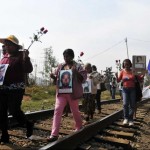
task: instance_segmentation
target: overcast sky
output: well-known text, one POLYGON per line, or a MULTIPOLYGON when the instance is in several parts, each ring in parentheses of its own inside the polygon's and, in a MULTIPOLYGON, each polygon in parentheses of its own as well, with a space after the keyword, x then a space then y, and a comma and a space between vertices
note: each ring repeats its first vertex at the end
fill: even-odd
POLYGON ((127 50, 125 40, 126 36, 128 41, 127 41, 129 53, 129 58, 132 59, 132 55, 146 55, 148 64, 150 56, 150 0, 0 0, 1 7, 0 10, 1 17, 0 30, 0 38, 6 37, 12 34, 16 36, 19 40, 21 45, 23 43, 26 49, 29 45, 31 40, 30 39, 36 31, 42 27, 48 28, 48 33, 40 38, 43 43, 35 42, 30 50, 30 57, 34 59, 42 59, 44 55, 43 49, 52 46, 54 55, 61 63, 63 60, 62 52, 67 48, 71 48, 75 51, 76 59, 82 50, 85 53, 82 59, 84 63, 89 62, 92 64, 97 66, 99 71, 103 70, 107 67, 113 67, 113 70, 116 71, 115 64, 115 60, 120 59, 121 61, 127 57, 127 50))

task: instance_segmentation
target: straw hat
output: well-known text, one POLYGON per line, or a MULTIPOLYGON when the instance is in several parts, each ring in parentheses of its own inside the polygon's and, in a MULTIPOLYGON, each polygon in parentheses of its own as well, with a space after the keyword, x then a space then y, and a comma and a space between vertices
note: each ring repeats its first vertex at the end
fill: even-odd
POLYGON ((19 45, 19 41, 14 35, 10 35, 6 38, 0 38, 0 43, 6 44, 5 43, 6 40, 10 41, 21 48, 23 46, 19 45))

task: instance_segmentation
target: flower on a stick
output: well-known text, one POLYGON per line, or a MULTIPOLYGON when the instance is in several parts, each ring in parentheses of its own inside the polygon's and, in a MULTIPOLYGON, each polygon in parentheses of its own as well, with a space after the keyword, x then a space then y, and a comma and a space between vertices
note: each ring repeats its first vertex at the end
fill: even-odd
POLYGON ((34 42, 42 42, 40 40, 41 36, 42 36, 48 32, 48 30, 43 27, 39 30, 41 31, 37 31, 36 35, 35 33, 33 33, 33 37, 30 37, 31 41, 30 46, 29 44, 28 51, 29 49, 32 45, 34 42))
POLYGON ((80 56, 78 56, 78 62, 82 64, 84 63, 82 61, 81 58, 84 54, 84 52, 80 52, 80 56))

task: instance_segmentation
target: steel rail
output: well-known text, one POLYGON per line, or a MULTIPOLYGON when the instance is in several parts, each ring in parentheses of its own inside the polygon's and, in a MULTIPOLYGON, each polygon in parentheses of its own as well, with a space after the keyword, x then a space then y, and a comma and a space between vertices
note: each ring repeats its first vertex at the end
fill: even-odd
MULTIPOLYGON (((99 132, 103 130, 103 129, 107 127, 117 120, 121 118, 123 114, 123 109, 117 111, 112 114, 105 117, 95 122, 88 125, 82 129, 76 132, 62 138, 57 140, 57 141, 50 143, 45 146, 39 149, 42 150, 53 150, 60 149, 71 150, 76 149, 79 145, 83 144, 83 143, 91 138, 99 132)), ((145 103, 150 100, 150 99, 143 99, 142 101, 137 104, 139 105, 145 103)))
MULTIPOLYGON (((32 112, 28 112, 24 114, 26 115, 28 119, 33 120, 38 120, 48 117, 53 116, 54 110, 55 109, 46 109, 48 110, 43 110, 32 112)), ((115 102, 120 102, 120 99, 112 99, 110 100, 102 100, 101 103, 102 105, 106 104, 117 103, 115 102)), ((10 115, 9 117, 8 115, 9 123, 10 128, 12 126, 16 126, 17 124, 16 120, 10 115)), ((82 107, 82 105, 79 105, 80 110, 82 107)))

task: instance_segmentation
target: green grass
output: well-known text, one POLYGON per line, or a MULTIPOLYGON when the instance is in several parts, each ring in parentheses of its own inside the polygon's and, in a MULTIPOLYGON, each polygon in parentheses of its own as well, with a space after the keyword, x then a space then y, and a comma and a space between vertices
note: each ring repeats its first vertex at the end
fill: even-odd
MULTIPOLYGON (((107 90, 101 93, 101 99, 104 100, 110 100, 111 98, 110 93, 111 92, 107 90)), ((117 90, 115 98, 120 98, 119 93, 117 90)))
POLYGON ((31 87, 27 87, 26 90, 25 94, 26 92, 26 94, 31 96, 31 100, 38 100, 47 99, 51 96, 54 96, 55 94, 55 86, 48 86, 50 87, 46 86, 45 87, 41 86, 33 86, 31 87))
MULTIPOLYGON (((26 90, 24 98, 22 102, 22 110, 25 112, 32 111, 36 111, 45 109, 49 109, 54 108, 55 102, 55 86, 46 87, 38 86, 30 86, 32 87, 27 87, 26 90)), ((102 91, 101 98, 103 100, 107 100, 111 99, 110 92, 108 91, 104 91, 103 93, 102 91)), ((116 97, 116 98, 120 98, 120 97, 117 92, 116 97)))
POLYGON ((24 98, 22 102, 22 108, 24 112, 29 111, 38 111, 38 110, 54 108, 55 96, 55 86, 46 87, 40 86, 30 86, 32 87, 27 87, 26 90, 24 98))
POLYGON ((28 100, 24 100, 22 103, 22 108, 24 112, 31 111, 29 112, 34 111, 35 111, 47 109, 54 108, 54 96, 53 98, 41 100, 37 101, 31 100, 26 101, 28 100))

